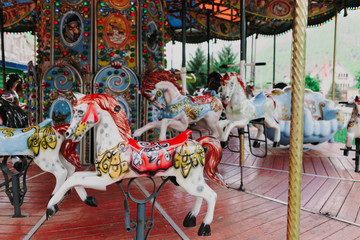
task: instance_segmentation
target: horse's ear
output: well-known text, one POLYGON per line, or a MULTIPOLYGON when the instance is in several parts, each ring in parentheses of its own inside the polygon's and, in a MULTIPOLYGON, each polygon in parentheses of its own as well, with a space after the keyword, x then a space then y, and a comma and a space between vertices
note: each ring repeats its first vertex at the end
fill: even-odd
POLYGON ((81 93, 75 92, 73 92, 73 97, 74 95, 75 100, 79 100, 81 98, 85 96, 86 95, 81 93))
POLYGON ((115 112, 119 112, 121 110, 121 106, 120 105, 116 105, 118 106, 115 106, 114 110, 115 112))

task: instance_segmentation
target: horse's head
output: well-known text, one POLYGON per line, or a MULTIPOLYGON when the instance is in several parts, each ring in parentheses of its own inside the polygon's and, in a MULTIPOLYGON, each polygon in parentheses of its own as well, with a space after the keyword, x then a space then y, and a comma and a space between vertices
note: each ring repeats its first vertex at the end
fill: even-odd
POLYGON ((86 95, 80 94, 75 94, 76 99, 73 109, 74 113, 69 127, 65 134, 66 138, 71 139, 75 142, 80 141, 86 132, 97 124, 98 124, 101 118, 101 108, 97 105, 95 101, 86 102, 78 104, 77 103, 80 99, 86 95))
POLYGON ((166 70, 162 71, 159 71, 151 72, 144 76, 142 83, 142 87, 141 91, 142 95, 155 105, 158 109, 163 110, 165 109, 166 105, 164 94, 166 90, 165 88, 159 87, 157 86, 160 84, 173 84, 178 91, 182 94, 183 94, 182 89, 177 82, 177 81, 174 75, 169 71, 164 71, 166 70))
POLYGON ((235 92, 235 91, 239 91, 235 93, 240 95, 246 98, 246 96, 245 87, 243 82, 241 79, 240 74, 232 72, 230 73, 226 73, 222 75, 221 81, 222 95, 222 100, 225 107, 228 104, 232 97, 235 92), (238 86, 240 86, 240 89, 238 89, 238 86))
POLYGON ((143 96, 145 96, 152 104, 158 108, 158 109, 163 110, 166 108, 166 102, 164 96, 164 92, 156 87, 152 90, 148 89, 144 89, 143 92, 143 96))
POLYGON ((353 113, 351 113, 357 117, 360 117, 360 99, 357 95, 354 100, 354 104, 353 113))
POLYGON ((230 75, 228 73, 224 73, 221 79, 221 80, 222 96, 222 101, 225 107, 227 106, 229 101, 230 101, 232 96, 234 92, 235 87, 234 78, 230 75))

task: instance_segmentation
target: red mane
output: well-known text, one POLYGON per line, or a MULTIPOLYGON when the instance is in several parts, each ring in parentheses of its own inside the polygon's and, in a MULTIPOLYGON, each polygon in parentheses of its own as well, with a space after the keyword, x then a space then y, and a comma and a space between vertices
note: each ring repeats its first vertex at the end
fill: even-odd
POLYGON ((141 95, 145 96, 144 91, 147 90, 154 90, 156 84, 162 81, 165 81, 173 83, 175 87, 179 90, 182 95, 184 95, 183 91, 179 84, 178 84, 176 79, 174 75, 169 71, 162 70, 164 71, 159 71, 151 72, 144 76, 142 83, 141 95))
POLYGON ((127 117, 125 111, 121 108, 119 112, 115 112, 115 107, 119 105, 119 104, 115 98, 109 95, 105 94, 89 94, 79 99, 80 100, 74 102, 74 106, 85 103, 89 103, 93 101, 95 101, 98 106, 102 109, 106 111, 111 115, 117 126, 120 134, 122 138, 127 140, 131 138, 132 138, 131 130, 129 126, 127 121, 127 117))
POLYGON ((221 81, 221 85, 223 86, 227 85, 227 84, 229 81, 231 77, 236 77, 237 79, 237 80, 244 91, 245 95, 246 95, 245 87, 244 83, 241 78, 241 75, 237 73, 231 72, 230 73, 226 73, 223 77, 222 75, 221 81))

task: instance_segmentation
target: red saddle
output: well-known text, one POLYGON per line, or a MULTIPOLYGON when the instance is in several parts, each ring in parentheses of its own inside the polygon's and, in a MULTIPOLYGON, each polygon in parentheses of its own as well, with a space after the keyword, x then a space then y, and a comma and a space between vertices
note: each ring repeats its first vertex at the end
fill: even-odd
POLYGON ((162 170, 164 171, 172 166, 172 161, 176 148, 182 145, 187 141, 189 136, 192 132, 191 130, 187 130, 174 138, 164 141, 152 142, 147 142, 137 141, 133 139, 129 139, 129 143, 132 148, 132 155, 130 164, 133 169, 140 174, 148 174, 151 176, 157 174, 155 173, 162 170))

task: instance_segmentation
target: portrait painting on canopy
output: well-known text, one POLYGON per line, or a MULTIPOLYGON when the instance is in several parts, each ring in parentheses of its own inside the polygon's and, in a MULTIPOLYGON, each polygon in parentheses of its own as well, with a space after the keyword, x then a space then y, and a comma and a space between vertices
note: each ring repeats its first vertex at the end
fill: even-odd
POLYGON ((118 13, 113 13, 115 14, 111 14, 105 19, 104 24, 104 35, 108 45, 119 48, 122 48, 127 43, 129 38, 130 38, 130 25, 128 21, 122 15, 118 13))
POLYGON ((61 22, 61 37, 65 45, 66 45, 70 47, 74 46, 78 43, 80 42, 83 31, 83 22, 81 17, 79 13, 72 11, 71 11, 64 15, 64 16, 61 22))

